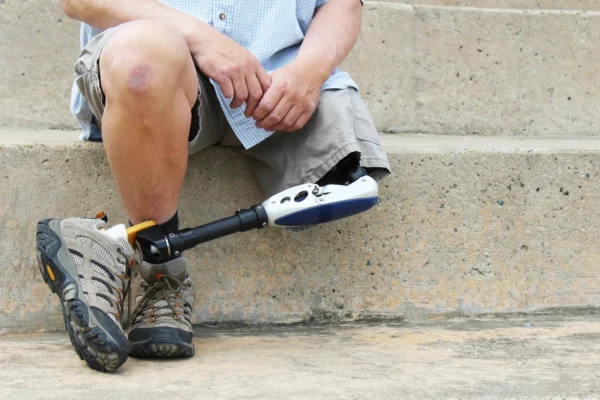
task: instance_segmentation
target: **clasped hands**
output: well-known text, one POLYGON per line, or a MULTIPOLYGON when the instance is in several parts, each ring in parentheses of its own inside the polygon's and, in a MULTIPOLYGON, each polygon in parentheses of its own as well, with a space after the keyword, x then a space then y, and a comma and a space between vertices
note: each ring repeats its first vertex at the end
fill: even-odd
POLYGON ((302 128, 310 118, 317 106, 320 98, 320 91, 322 83, 320 75, 311 70, 311 66, 298 60, 268 74, 252 53, 224 35, 220 34, 206 45, 196 51, 192 51, 192 55, 200 69, 204 74, 218 83, 224 96, 232 100, 230 104, 231 108, 238 108, 245 104, 245 117, 254 119, 256 126, 269 132, 278 131, 290 132, 302 128))

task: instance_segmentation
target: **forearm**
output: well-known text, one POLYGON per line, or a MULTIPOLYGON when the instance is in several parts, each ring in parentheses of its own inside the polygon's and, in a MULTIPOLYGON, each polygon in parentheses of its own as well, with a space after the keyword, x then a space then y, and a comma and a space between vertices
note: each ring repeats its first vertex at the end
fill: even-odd
POLYGON ((126 22, 137 20, 157 20, 167 24, 178 30, 184 37, 189 46, 194 46, 196 41, 215 30, 207 24, 189 15, 167 6, 155 0, 63 0, 63 10, 71 18, 84 22, 98 29, 102 30, 119 25, 126 22))
POLYGON ((329 0, 317 9, 300 49, 296 62, 316 74, 320 82, 324 83, 333 71, 351 51, 359 35, 362 18, 362 8, 360 0, 329 0))

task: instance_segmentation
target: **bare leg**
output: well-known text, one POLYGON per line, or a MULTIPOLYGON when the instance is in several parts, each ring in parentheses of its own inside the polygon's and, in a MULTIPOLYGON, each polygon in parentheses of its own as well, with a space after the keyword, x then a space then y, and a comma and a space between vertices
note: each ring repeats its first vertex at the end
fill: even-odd
POLYGON ((180 191, 187 165, 187 143, 191 120, 191 109, 196 101, 198 84, 196 71, 187 46, 182 36, 171 28, 153 21, 136 21, 119 28, 109 39, 105 45, 100 59, 101 84, 106 97, 106 104, 102 122, 103 140, 109 163, 129 219, 134 224, 151 218, 161 224, 172 217, 177 209, 180 191))

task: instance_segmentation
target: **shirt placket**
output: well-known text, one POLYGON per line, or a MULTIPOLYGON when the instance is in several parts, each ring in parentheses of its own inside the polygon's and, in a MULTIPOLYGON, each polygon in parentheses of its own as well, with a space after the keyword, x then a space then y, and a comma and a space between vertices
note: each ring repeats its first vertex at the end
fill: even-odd
POLYGON ((232 22, 234 18, 234 6, 232 1, 222 0, 218 0, 213 2, 213 14, 214 28, 220 32, 229 36, 231 33, 232 22))

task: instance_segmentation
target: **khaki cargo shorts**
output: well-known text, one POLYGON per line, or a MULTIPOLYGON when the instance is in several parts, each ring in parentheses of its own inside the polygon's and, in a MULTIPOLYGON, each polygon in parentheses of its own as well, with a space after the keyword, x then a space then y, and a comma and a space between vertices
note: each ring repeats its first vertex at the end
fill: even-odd
MULTIPOLYGON (((382 148, 374 123, 365 103, 354 88, 322 91, 320 101, 312 117, 302 129, 292 132, 276 132, 270 137, 252 148, 244 150, 228 123, 221 109, 212 85, 204 75, 199 72, 198 99, 192 111, 192 120, 188 146, 190 156, 212 145, 235 146, 250 157, 251 164, 267 197, 297 184, 316 182, 346 156, 354 152, 360 152, 362 165, 374 179, 379 180, 390 174, 391 170, 387 155, 382 148)), ((102 117, 104 110, 104 98, 100 84, 99 61, 102 48, 116 28, 109 29, 94 37, 82 51, 75 65, 75 80, 82 94, 88 103, 95 118, 94 123, 101 129, 102 117)))

